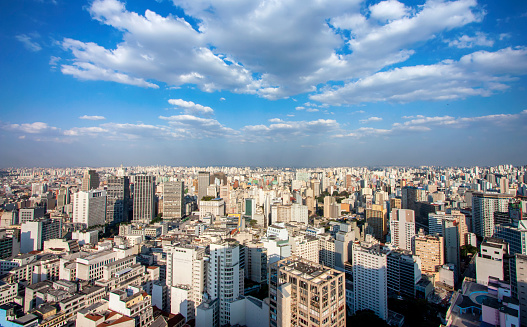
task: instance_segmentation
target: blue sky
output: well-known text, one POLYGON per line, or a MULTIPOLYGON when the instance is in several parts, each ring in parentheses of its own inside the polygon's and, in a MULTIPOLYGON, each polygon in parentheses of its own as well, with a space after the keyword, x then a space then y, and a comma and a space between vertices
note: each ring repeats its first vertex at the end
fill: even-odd
POLYGON ((379 1, 337 0, 301 1, 189 0, 127 1, 8 0, 0 2, 0 111, 0 139, 3 145, 0 166, 90 166, 163 164, 172 165, 331 166, 370 165, 463 165, 526 164, 527 108, 526 102, 527 48, 527 3, 523 1, 379 1))

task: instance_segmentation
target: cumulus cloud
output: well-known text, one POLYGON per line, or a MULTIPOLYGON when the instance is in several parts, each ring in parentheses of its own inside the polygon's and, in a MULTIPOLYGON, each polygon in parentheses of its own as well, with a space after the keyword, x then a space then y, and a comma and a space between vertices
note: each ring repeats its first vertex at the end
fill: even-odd
POLYGON ((374 117, 368 117, 370 118, 360 120, 360 122, 364 124, 366 123, 382 121, 383 119, 381 117, 377 117, 373 116, 374 117))
POLYGON ((321 93, 310 96, 313 100, 336 105, 386 101, 395 102, 408 102, 420 100, 444 100, 465 98, 471 96, 489 96, 496 92, 507 89, 512 76, 519 76, 527 74, 527 48, 521 47, 517 48, 507 48, 495 52, 479 51, 464 56, 458 61, 450 60, 431 65, 408 66, 374 74, 365 78, 345 84, 344 86, 324 89, 321 93))
POLYGON ((159 116, 160 119, 167 121, 170 126, 175 129, 176 132, 187 138, 201 138, 224 137, 229 137, 238 134, 238 132, 230 128, 226 127, 214 119, 198 117, 191 115, 177 115, 169 117, 159 116))
POLYGON ((103 120, 107 119, 103 116, 95 115, 82 115, 84 116, 80 116, 79 119, 86 120, 95 120, 93 121, 99 120, 103 120))
POLYGON ((527 121, 527 109, 517 114, 498 114, 470 117, 435 116, 431 117, 422 115, 412 116, 402 116, 407 121, 400 123, 393 123, 391 129, 380 129, 365 127, 334 135, 338 138, 349 137, 358 138, 380 136, 387 136, 418 132, 427 132, 441 128, 475 128, 487 126, 513 130, 521 128, 525 128, 527 121))
POLYGON ((399 2, 395 0, 389 0, 387 1, 382 1, 376 4, 369 7, 370 11, 370 17, 372 17, 381 20, 388 20, 399 19, 405 16, 409 13, 410 9, 404 6, 404 4, 399 2))
POLYGON ((407 60, 415 51, 412 47, 417 43, 432 39, 440 33, 482 20, 484 13, 477 10, 476 0, 459 0, 455 1, 429 0, 424 5, 411 8, 395 0, 383 1, 369 8, 369 15, 361 14, 361 0, 321 0, 306 6, 303 0, 281 2, 260 0, 248 2, 243 0, 223 1, 201 0, 192 1, 173 0, 175 6, 183 9, 188 20, 171 15, 163 16, 148 9, 142 14, 129 11, 123 2, 115 0, 94 0, 88 9, 93 18, 122 32, 123 40, 113 49, 107 49, 95 43, 64 39, 61 45, 74 56, 72 64, 62 66, 62 72, 83 80, 104 80, 145 87, 159 87, 154 81, 166 83, 170 88, 192 83, 205 92, 227 90, 231 92, 253 94, 270 99, 282 98, 297 94, 316 91, 318 86, 334 81, 348 81, 368 76, 390 65, 407 60))
POLYGON ((453 40, 445 39, 444 41, 451 47, 456 47, 461 49, 464 48, 471 48, 475 46, 483 46, 492 47, 494 44, 494 40, 489 39, 487 35, 478 31, 474 36, 463 35, 458 38, 453 40))
POLYGON ((22 43, 26 49, 34 52, 38 52, 38 51, 42 50, 42 48, 39 43, 35 42, 31 37, 25 34, 20 34, 16 36, 16 39, 22 43))
POLYGON ((110 132, 106 129, 101 127, 75 127, 64 131, 64 135, 69 136, 81 136, 88 135, 92 136, 97 135, 101 133, 106 133, 110 132))
POLYGON ((270 120, 270 125, 251 125, 245 126, 242 130, 247 140, 254 140, 255 138, 278 139, 286 139, 290 137, 305 137, 307 136, 324 134, 339 129, 340 127, 336 120, 326 119, 321 119, 310 121, 283 121, 279 119, 270 120))
POLYGON ((3 125, 4 129, 32 134, 39 134, 51 131, 56 131, 59 129, 58 128, 51 126, 50 127, 47 123, 41 122, 35 122, 33 123, 15 124, 11 124, 3 125))
POLYGON ((189 114, 200 115, 204 115, 211 114, 215 111, 210 107, 197 104, 191 101, 186 101, 182 99, 170 99, 167 101, 171 104, 184 110, 185 113, 189 114))

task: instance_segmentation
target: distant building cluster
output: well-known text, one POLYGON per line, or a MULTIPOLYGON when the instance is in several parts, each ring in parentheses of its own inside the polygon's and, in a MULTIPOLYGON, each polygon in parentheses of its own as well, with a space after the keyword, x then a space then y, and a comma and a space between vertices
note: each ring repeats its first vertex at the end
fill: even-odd
POLYGON ((307 169, 230 167, 182 167, 22 168, 3 169, 0 173, 0 326, 89 326, 98 327, 189 326, 196 327, 245 326, 249 327, 328 326, 345 327, 348 321, 366 310, 392 326, 406 326, 405 316, 389 305, 395 301, 424 301, 447 312, 434 317, 443 326, 527 326, 527 168, 503 165, 495 167, 446 168, 440 167, 350 167, 307 169))

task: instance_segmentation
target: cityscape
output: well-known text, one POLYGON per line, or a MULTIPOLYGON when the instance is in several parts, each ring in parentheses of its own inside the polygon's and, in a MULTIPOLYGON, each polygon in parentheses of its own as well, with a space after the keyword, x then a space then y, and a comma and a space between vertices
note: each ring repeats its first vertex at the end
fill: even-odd
POLYGON ((0 326, 248 326, 350 326, 371 324, 377 326, 522 326, 527 318, 527 166, 500 165, 493 167, 345 167, 305 169, 241 167, 187 167, 153 166, 81 168, 10 168, 1 170, 0 270, 0 326))
POLYGON ((354 327, 358 326, 401 327, 527 327, 527 1, 455 0, 6 0, 0 2, 0 195, 0 327, 354 327))

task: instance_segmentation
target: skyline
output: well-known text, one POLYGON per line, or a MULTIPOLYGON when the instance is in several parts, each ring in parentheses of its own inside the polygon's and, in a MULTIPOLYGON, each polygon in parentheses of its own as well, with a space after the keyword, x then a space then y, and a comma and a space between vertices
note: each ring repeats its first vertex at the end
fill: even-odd
POLYGON ((527 68, 527 48, 523 31, 527 29, 527 4, 464 0, 454 1, 320 1, 306 8, 301 1, 276 2, 214 1, 127 1, 105 0, 74 2, 55 0, 3 2, 0 41, 3 45, 2 62, 0 137, 4 145, 0 167, 131 166, 141 165, 322 167, 337 166, 491 166, 499 164, 524 165, 527 130, 527 107, 524 103, 527 68))

